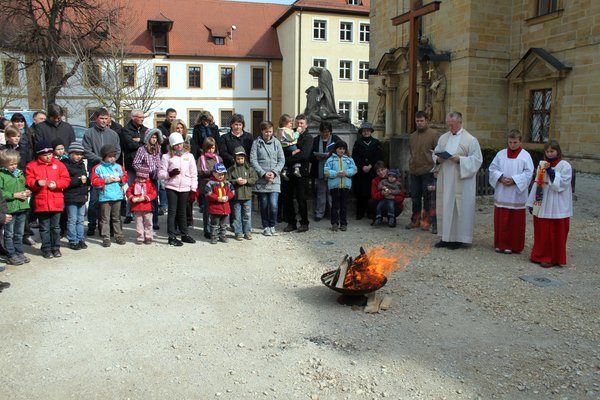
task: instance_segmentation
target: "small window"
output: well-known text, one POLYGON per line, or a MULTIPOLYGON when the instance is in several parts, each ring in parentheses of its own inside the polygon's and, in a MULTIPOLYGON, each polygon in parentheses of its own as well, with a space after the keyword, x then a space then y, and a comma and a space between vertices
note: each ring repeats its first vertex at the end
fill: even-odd
POLYGON ((341 60, 339 63, 339 79, 342 80, 351 80, 352 78, 352 61, 345 60, 341 60))
POLYGON ((204 110, 200 109, 188 109, 188 126, 189 128, 193 128, 199 116, 202 112, 204 110))
POLYGON ((168 66, 164 65, 157 65, 159 66, 155 66, 155 82, 157 87, 165 88, 169 88, 168 66))
POLYGON ((167 54, 168 52, 168 33, 166 32, 160 32, 154 31, 153 33, 152 31, 154 49, 154 53, 159 54, 167 54))
POLYGON ((369 120, 368 119, 368 102, 358 102, 358 106, 357 110, 358 116, 358 120, 363 121, 369 120))
POLYGON ((342 115, 346 116, 346 118, 350 119, 351 109, 351 102, 341 101, 340 100, 338 110, 339 108, 339 114, 342 115))
POLYGON ((188 88, 201 88, 202 84, 201 80, 202 70, 201 66, 188 66, 188 88))
POLYGON ((122 70, 122 76, 123 86, 126 87, 131 87, 135 86, 136 65, 123 65, 122 70))
POLYGON ((231 125, 231 121, 234 111, 235 110, 229 109, 221 109, 220 111, 219 109, 220 117, 220 127, 228 127, 231 125))
POLYGON ((89 87, 96 87, 100 86, 101 82, 101 74, 100 65, 92 63, 85 63, 85 69, 86 85, 89 87))
POLYGON ((214 41, 215 45, 224 45, 225 43, 225 39, 224 37, 220 37, 216 36, 218 37, 214 37, 214 41))
POLYGON ((347 0, 347 4, 350 5, 360 5, 362 4, 362 0, 347 0))
POLYGON ((124 123, 126 123, 131 120, 131 117, 132 109, 122 109, 121 111, 122 117, 121 121, 124 123))
POLYGON ((340 26, 339 37, 340 41, 345 42, 352 42, 352 34, 353 24, 350 22, 340 22, 340 26))
POLYGON ((94 115, 100 106, 93 108, 87 108, 85 109, 86 115, 86 120, 88 123, 93 123, 94 121, 94 115))
MULTIPOLYGON (((313 59, 313 66, 316 67, 327 68, 327 60, 325 59, 313 59)), ((317 79, 316 76, 315 79, 317 79)))
POLYGON ((233 89, 234 85, 233 86, 234 78, 234 68, 229 66, 221 66, 220 69, 220 88, 223 89, 233 89))
POLYGON ((11 87, 15 87, 19 85, 18 69, 17 62, 13 60, 3 60, 3 72, 4 72, 3 76, 4 86, 11 87))
POLYGON ((369 63, 364 61, 360 61, 362 62, 359 62, 359 66, 358 70, 359 76, 359 80, 368 80, 368 77, 369 63))
POLYGON ((327 26, 327 22, 323 20, 314 20, 313 25, 313 39, 318 40, 325 40, 327 39, 326 34, 327 26))
POLYGON ((161 125, 166 118, 166 113, 164 112, 158 112, 154 113, 154 127, 157 128, 161 125))
POLYGON ((557 0, 536 0, 538 1, 537 10, 538 14, 536 15, 540 16, 551 13, 557 11, 557 0))
POLYGON ((368 43, 370 40, 370 25, 361 23, 359 27, 359 41, 362 43, 368 43))
POLYGON ((531 90, 530 107, 530 135, 532 143, 544 143, 549 140, 550 122, 552 98, 552 90, 550 89, 531 90))
POLYGON ((255 90, 264 90, 265 88, 265 68, 263 67, 252 67, 252 89, 255 90))

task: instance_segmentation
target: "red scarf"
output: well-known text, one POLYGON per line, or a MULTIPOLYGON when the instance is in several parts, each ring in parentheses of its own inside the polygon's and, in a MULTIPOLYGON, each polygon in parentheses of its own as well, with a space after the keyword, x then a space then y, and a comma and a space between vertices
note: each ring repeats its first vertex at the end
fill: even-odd
POLYGON ((522 149, 520 146, 519 148, 515 150, 511 150, 509 147, 507 150, 507 155, 509 159, 513 159, 517 158, 520 153, 522 149))
POLYGON ((559 156, 554 159, 550 159, 546 157, 545 158, 546 161, 550 163, 550 167, 554 168, 561 160, 561 157, 559 156))

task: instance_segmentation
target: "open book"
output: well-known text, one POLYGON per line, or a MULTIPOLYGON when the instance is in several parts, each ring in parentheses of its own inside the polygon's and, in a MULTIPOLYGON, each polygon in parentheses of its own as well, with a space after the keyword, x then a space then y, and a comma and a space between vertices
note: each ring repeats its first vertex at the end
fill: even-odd
POLYGON ((443 159, 447 159, 453 156, 452 155, 446 151, 443 152, 439 152, 435 153, 435 155, 443 159))

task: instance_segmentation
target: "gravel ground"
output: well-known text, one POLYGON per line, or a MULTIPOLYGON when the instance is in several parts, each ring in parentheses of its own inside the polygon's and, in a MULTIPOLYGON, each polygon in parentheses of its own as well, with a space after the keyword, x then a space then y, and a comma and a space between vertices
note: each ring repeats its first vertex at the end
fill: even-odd
MULTIPOLYGON (((89 241, 90 249, 76 252, 65 249, 62 259, 45 260, 39 256, 39 245, 32 249, 32 264, 8 268, 0 278, 13 284, 0 295, 1 318, 0 399, 213 399, 381 399, 600 399, 599 223, 600 177, 580 173, 577 178, 577 199, 568 242, 568 268, 544 270, 527 260, 533 239, 528 238, 524 254, 500 255, 493 251, 493 210, 491 198, 479 199, 474 245, 455 251, 431 248, 438 238, 427 232, 403 230, 408 218, 403 213, 396 228, 372 228, 367 221, 350 221, 349 231, 332 233, 327 221, 312 223, 309 232, 266 237, 255 233, 254 240, 211 245, 204 241, 179 248, 167 247, 163 229, 155 246, 126 245, 101 248, 98 237, 89 241), (406 266, 394 272, 379 293, 393 296, 391 309, 370 315, 360 309, 337 304, 338 294, 320 284, 319 275, 336 267, 344 254, 357 255, 361 245, 368 249, 379 244, 404 246, 410 259, 406 266), (526 275, 557 279, 560 284, 541 288, 519 279, 526 275)), ((133 226, 127 225, 127 240, 133 242, 133 226)), ((202 233, 196 228, 192 235, 199 239, 202 233)))

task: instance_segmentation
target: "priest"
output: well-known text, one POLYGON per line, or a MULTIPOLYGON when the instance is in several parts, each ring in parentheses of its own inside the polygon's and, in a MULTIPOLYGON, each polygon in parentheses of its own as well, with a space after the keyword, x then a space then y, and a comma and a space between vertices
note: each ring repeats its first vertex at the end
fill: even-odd
POLYGON ((474 227, 476 200, 476 175, 483 161, 479 141, 462 127, 462 116, 460 112, 453 111, 448 114, 446 120, 449 130, 440 137, 433 154, 433 159, 439 166, 436 198, 437 208, 438 230, 441 234, 441 240, 434 246, 440 248, 457 249, 466 244, 472 243, 474 227))

